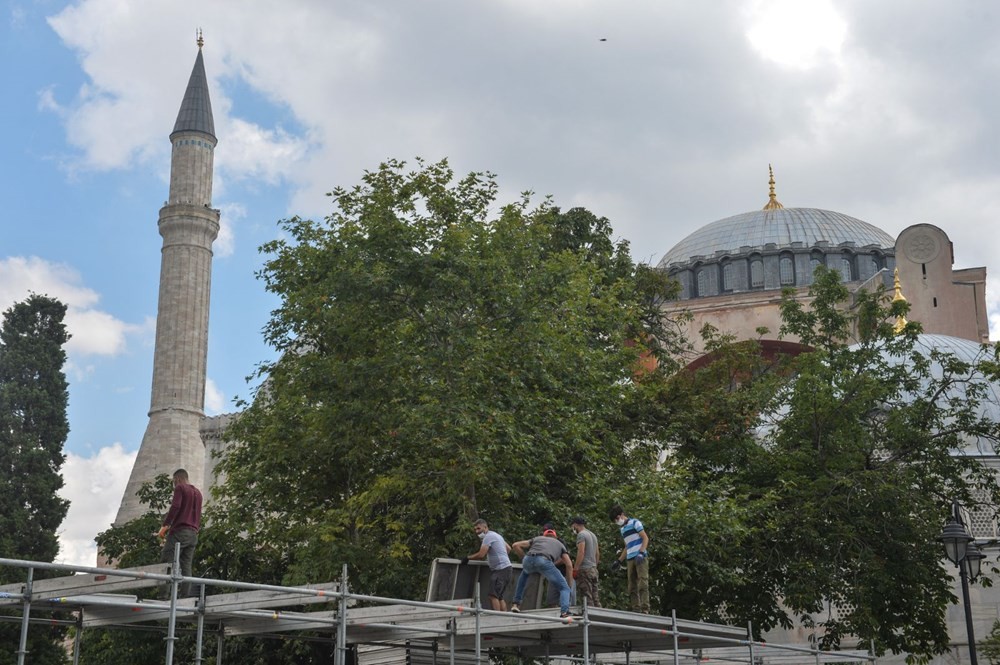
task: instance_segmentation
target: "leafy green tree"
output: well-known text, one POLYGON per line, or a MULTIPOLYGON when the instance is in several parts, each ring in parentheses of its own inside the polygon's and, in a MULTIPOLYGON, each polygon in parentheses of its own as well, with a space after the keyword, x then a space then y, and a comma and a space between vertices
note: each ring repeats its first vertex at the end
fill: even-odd
MULTIPOLYGON (((63 447, 69 430, 67 416, 68 390, 63 368, 66 359, 64 345, 69 337, 63 322, 67 307, 54 299, 33 294, 4 312, 0 335, 0 495, 0 555, 7 558, 52 562, 58 553, 57 529, 66 515, 69 503, 56 494, 64 483, 60 472, 64 460, 63 447)), ((66 660, 58 643, 63 630, 47 627, 34 627, 29 631, 31 660, 37 663, 60 663, 66 660)), ((0 664, 15 662, 20 625, 3 622, 0 626, 0 644, 12 646, 0 651, 0 664)), ((21 582, 25 580, 25 569, 0 569, 0 583, 21 582)), ((45 571, 36 571, 36 578, 47 577, 45 571)))
MULTIPOLYGON (((672 478, 687 477, 692 493, 731 502, 719 517, 726 540, 721 548, 675 546, 664 573, 678 583, 673 592, 707 617, 719 616, 741 624, 751 619, 759 632, 798 621, 816 630, 824 646, 835 647, 854 637, 880 651, 907 652, 916 660, 947 649, 944 609, 954 599, 948 577, 942 574, 940 545, 934 541, 955 497, 970 507, 982 496, 990 507, 1000 505, 996 475, 974 456, 962 453, 971 442, 992 453, 1000 439, 1000 428, 981 407, 988 398, 988 383, 997 380, 997 347, 984 346, 980 358, 971 364, 939 349, 927 354, 916 344, 920 326, 910 323, 897 334, 893 324, 906 311, 906 303, 888 303, 884 292, 849 294, 834 271, 819 270, 806 303, 787 293, 782 304, 783 334, 794 336, 811 350, 789 359, 757 360, 733 346, 701 372, 712 379, 704 383, 696 376, 675 378, 693 390, 658 405, 677 419, 660 440, 675 438, 672 478), (695 569, 706 575, 699 587, 692 584, 691 562, 701 556, 720 567, 714 572, 701 560, 695 569), (709 404, 717 417, 705 415, 709 404)), ((674 507, 660 513, 668 528, 679 528, 674 507)), ((680 541, 677 532, 664 535, 663 540, 680 541)))
POLYGON ((564 213, 547 202, 532 210, 528 198, 497 208, 494 177, 475 173, 456 181, 447 163, 418 164, 411 173, 398 161, 366 174, 358 186, 333 192, 337 210, 323 222, 294 218, 282 223, 284 238, 263 246, 269 258, 261 274, 267 288, 282 299, 264 333, 281 357, 258 368, 265 387, 228 433, 235 444, 220 466, 228 478, 219 495, 222 508, 214 527, 254 549, 277 548, 287 560, 289 581, 339 578, 342 562, 350 564, 354 588, 406 597, 420 597, 431 558, 469 551, 472 518, 486 517, 511 539, 531 535, 543 519, 564 520, 592 503, 598 471, 621 460, 629 431, 621 422, 621 408, 635 388, 632 378, 640 354, 658 354, 678 340, 661 322, 657 304, 670 291, 665 276, 631 262, 626 244, 613 242, 609 222, 579 208, 564 213))

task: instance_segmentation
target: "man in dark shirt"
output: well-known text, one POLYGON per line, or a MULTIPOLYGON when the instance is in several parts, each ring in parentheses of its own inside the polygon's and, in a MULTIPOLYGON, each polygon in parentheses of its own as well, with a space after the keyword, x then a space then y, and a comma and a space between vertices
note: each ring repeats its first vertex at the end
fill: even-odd
MULTIPOLYGON (((161 557, 161 563, 171 563, 174 559, 175 543, 181 543, 180 564, 181 574, 186 577, 191 577, 194 552, 198 539, 202 508, 202 496, 200 491, 190 483, 187 471, 179 468, 173 475, 174 491, 170 508, 157 535, 161 540, 165 539, 161 557)), ((190 583, 184 582, 179 587, 179 597, 190 597, 190 583)))

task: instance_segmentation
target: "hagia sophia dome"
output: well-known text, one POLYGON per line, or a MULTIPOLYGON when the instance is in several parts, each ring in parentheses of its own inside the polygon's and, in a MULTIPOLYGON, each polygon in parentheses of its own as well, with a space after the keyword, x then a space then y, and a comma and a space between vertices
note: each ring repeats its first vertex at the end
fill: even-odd
POLYGON ((769 200, 763 209, 740 214, 710 223, 681 240, 662 257, 657 266, 681 282, 682 290, 681 298, 686 299, 759 290, 777 290, 790 286, 806 286, 811 283, 813 270, 820 263, 842 272, 845 281, 865 281, 881 270, 894 268, 895 239, 876 226, 842 213, 813 208, 785 208, 776 198, 772 171, 769 200))

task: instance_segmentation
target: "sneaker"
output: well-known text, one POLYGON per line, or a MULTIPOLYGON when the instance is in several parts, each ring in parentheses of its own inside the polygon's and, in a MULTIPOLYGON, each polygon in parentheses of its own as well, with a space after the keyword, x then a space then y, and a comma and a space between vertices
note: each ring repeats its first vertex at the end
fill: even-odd
POLYGON ((513 613, 520 613, 521 609, 520 611, 519 605, 515 603, 511 605, 510 611, 513 613))
POLYGON ((567 611, 568 612, 563 612, 560 614, 560 618, 571 618, 571 613, 567 611))

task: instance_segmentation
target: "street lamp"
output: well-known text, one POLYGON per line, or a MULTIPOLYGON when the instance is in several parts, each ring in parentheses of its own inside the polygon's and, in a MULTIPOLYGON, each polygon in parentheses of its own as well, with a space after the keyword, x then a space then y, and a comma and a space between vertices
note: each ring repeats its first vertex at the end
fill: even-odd
POLYGON ((970 660, 971 665, 978 665, 972 617, 969 587, 970 578, 973 582, 980 574, 982 559, 986 557, 977 546, 962 521, 959 505, 956 500, 953 504, 952 515, 937 540, 944 544, 947 558, 958 566, 962 587, 970 660))

